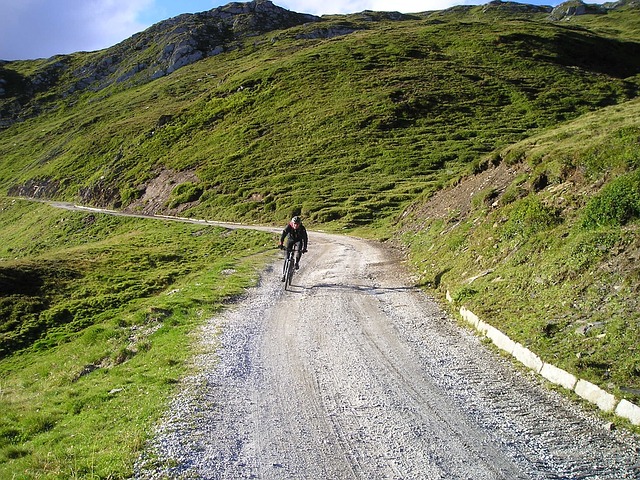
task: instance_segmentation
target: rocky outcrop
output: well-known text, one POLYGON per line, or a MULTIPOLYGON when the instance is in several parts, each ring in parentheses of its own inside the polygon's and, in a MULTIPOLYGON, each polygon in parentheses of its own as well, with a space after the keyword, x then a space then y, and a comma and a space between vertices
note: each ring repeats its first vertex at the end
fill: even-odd
POLYGON ((72 67, 71 56, 63 55, 40 61, 41 65, 31 77, 21 78, 11 67, 11 62, 3 62, 0 66, 0 128, 5 128, 21 118, 37 115, 41 108, 34 100, 36 93, 49 90, 63 98, 79 91, 88 90, 98 91, 118 82, 144 83, 169 74, 183 67, 208 57, 239 48, 243 40, 249 37, 308 23, 322 21, 319 17, 289 11, 275 5, 270 0, 255 0, 247 3, 232 3, 206 12, 180 15, 157 24, 114 46, 87 56, 87 61, 78 65, 77 58, 83 54, 76 54, 72 67))
POLYGON ((617 10, 627 8, 640 8, 640 0, 619 0, 621 1, 604 3, 603 7, 608 10, 617 10))
POLYGON ((482 13, 487 13, 493 11, 498 11, 510 14, 516 14, 523 13, 527 14, 542 13, 547 13, 551 12, 551 7, 546 6, 532 5, 509 1, 505 2, 500 0, 493 0, 482 7, 482 13))
POLYGON ((579 0, 569 0, 571 1, 564 2, 560 4, 552 10, 549 18, 554 21, 566 20, 574 16, 589 14, 604 14, 607 10, 604 6, 592 4, 586 4, 579 0))
POLYGON ((134 80, 147 81, 161 77, 200 60, 238 47, 239 42, 245 38, 310 22, 320 21, 320 17, 292 12, 277 6, 267 0, 255 0, 248 3, 233 3, 205 12, 193 14, 184 14, 159 23, 121 43, 105 51, 105 55, 96 61, 85 65, 72 73, 79 81, 73 86, 73 90, 88 88, 101 89, 115 82, 122 82, 134 80))
POLYGON ((350 34, 354 32, 368 28, 367 24, 371 22, 392 21, 396 22, 415 20, 419 20, 421 17, 417 15, 411 15, 398 12, 378 12, 367 10, 353 14, 345 15, 343 21, 321 22, 314 28, 308 28, 303 32, 297 34, 295 38, 302 39, 327 39, 350 34))
POLYGON ((145 69, 151 80, 173 72, 178 69, 207 57, 213 56, 238 47, 238 42, 243 39, 276 30, 285 29, 306 23, 320 21, 320 17, 292 12, 277 6, 267 0, 256 0, 248 3, 233 3, 198 14, 185 14, 155 25, 142 34, 132 38, 126 47, 135 50, 146 49, 150 45, 160 46, 161 50, 159 55, 151 60, 149 67, 145 68, 136 65, 119 77, 118 81, 125 81, 145 69))
POLYGON ((51 179, 33 179, 19 185, 15 185, 8 189, 7 194, 10 196, 36 198, 54 198, 60 187, 59 182, 51 179))

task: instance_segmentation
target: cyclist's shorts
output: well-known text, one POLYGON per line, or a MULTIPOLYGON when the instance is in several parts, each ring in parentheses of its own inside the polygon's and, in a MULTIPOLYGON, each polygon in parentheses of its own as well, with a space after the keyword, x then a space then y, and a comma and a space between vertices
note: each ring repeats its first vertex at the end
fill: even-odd
POLYGON ((293 249, 294 245, 297 243, 299 246, 300 249, 302 245, 302 240, 298 240, 296 241, 292 239, 287 238, 285 243, 287 251, 293 249))

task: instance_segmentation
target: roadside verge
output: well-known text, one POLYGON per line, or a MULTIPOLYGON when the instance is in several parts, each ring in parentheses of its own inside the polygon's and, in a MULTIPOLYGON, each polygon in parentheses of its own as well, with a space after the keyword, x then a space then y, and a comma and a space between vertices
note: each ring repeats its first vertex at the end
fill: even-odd
MULTIPOLYGON (((543 362, 539 356, 519 343, 513 341, 504 333, 482 320, 475 314, 462 305, 459 311, 460 316, 482 334, 491 340, 494 345, 516 359, 528 368, 552 383, 572 391, 582 398, 595 405, 601 410, 608 413, 613 413, 619 417, 629 420, 633 425, 640 426, 640 407, 625 399, 618 399, 612 394, 592 383, 578 378, 574 375, 549 363, 543 362)), ((446 297, 449 302, 453 303, 452 297, 447 290, 446 297)))

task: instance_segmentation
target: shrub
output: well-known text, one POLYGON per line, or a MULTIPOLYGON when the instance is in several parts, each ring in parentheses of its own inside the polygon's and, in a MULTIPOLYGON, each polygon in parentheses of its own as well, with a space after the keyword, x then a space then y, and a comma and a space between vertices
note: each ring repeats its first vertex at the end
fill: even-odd
POLYGON ((526 157, 526 153, 523 148, 518 148, 514 147, 507 150, 503 155, 503 160, 505 164, 510 166, 522 162, 526 157))
POLYGON ((519 185, 515 185, 511 184, 505 191, 500 198, 500 205, 504 206, 514 202, 519 199, 527 195, 528 192, 525 187, 519 185))
POLYGON ((127 205, 132 202, 142 197, 143 191, 137 188, 129 187, 125 187, 120 190, 120 200, 123 205, 127 205))
POLYGON ((471 286, 466 285, 461 287, 453 293, 452 297, 455 303, 459 304, 472 297, 479 292, 471 286))
POLYGON ((338 220, 344 216, 343 208, 338 207, 333 207, 329 208, 326 208, 319 211, 314 214, 312 219, 317 222, 324 223, 333 221, 338 220))
POLYGON ((491 206, 500 193, 495 187, 489 187, 484 189, 473 196, 472 201, 472 205, 474 209, 477 209, 491 206))
POLYGON ((633 173, 621 176, 613 180, 602 188, 600 192, 588 202, 584 210, 582 224, 586 228, 595 228, 599 226, 621 226, 636 218, 640 218, 640 169, 633 173))
POLYGON ((521 237, 526 239, 537 233, 552 228, 560 223, 560 217, 558 211, 554 208, 546 205, 535 195, 530 195, 514 203, 514 206, 504 227, 503 233, 506 238, 521 237))
POLYGON ((186 182, 176 186, 171 193, 171 198, 169 202, 169 207, 174 208, 182 204, 192 202, 199 200, 203 193, 203 187, 190 182, 186 182))
POLYGON ((615 246, 621 242, 621 236, 616 232, 600 230, 601 231, 589 231, 580 233, 571 247, 568 255, 563 258, 564 266, 574 273, 579 274, 585 271, 602 260, 605 254, 615 248, 615 246))
POLYGON ((640 127, 634 125, 624 127, 611 133, 604 141, 593 146, 586 150, 582 156, 582 162, 585 168, 587 177, 594 178, 604 172, 621 171, 628 171, 636 169, 640 167, 640 152, 638 148, 638 144, 640 137, 640 127))
POLYGON ((520 174, 507 188, 500 198, 499 200, 501 205, 504 206, 513 203, 519 199, 527 196, 529 192, 525 184, 529 178, 529 174, 520 174))

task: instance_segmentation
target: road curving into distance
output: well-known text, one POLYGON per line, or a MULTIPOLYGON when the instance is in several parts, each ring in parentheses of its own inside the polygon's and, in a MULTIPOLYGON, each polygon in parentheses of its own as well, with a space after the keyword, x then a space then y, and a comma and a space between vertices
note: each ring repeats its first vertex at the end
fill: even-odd
MULTIPOLYGON (((293 291, 284 291, 280 282, 281 260, 266 268, 257 287, 250 289, 237 303, 209 321, 198 331, 201 348, 194 360, 194 374, 185 380, 134 468, 136 479, 475 479, 573 479, 640 480, 640 438, 625 431, 610 431, 605 421, 543 385, 541 378, 515 366, 442 311, 432 299, 415 287, 393 253, 375 242, 311 232, 309 250, 293 280, 293 291)), ((166 217, 153 217, 234 228, 253 228, 276 233, 279 229, 166 217)), ((57 202, 51 205, 62 208, 126 215, 121 212, 100 210, 57 202)))
POLYGON ((434 301, 414 286, 393 254, 374 242, 310 232, 309 250, 293 280, 293 291, 284 291, 280 279, 281 264, 279 260, 263 273, 260 283, 221 315, 211 319, 200 331, 202 350, 195 359, 195 373, 185 381, 136 466, 135 478, 270 479, 640 479, 640 438, 627 432, 607 430, 605 421, 542 385, 540 378, 519 369, 443 312, 434 301))

